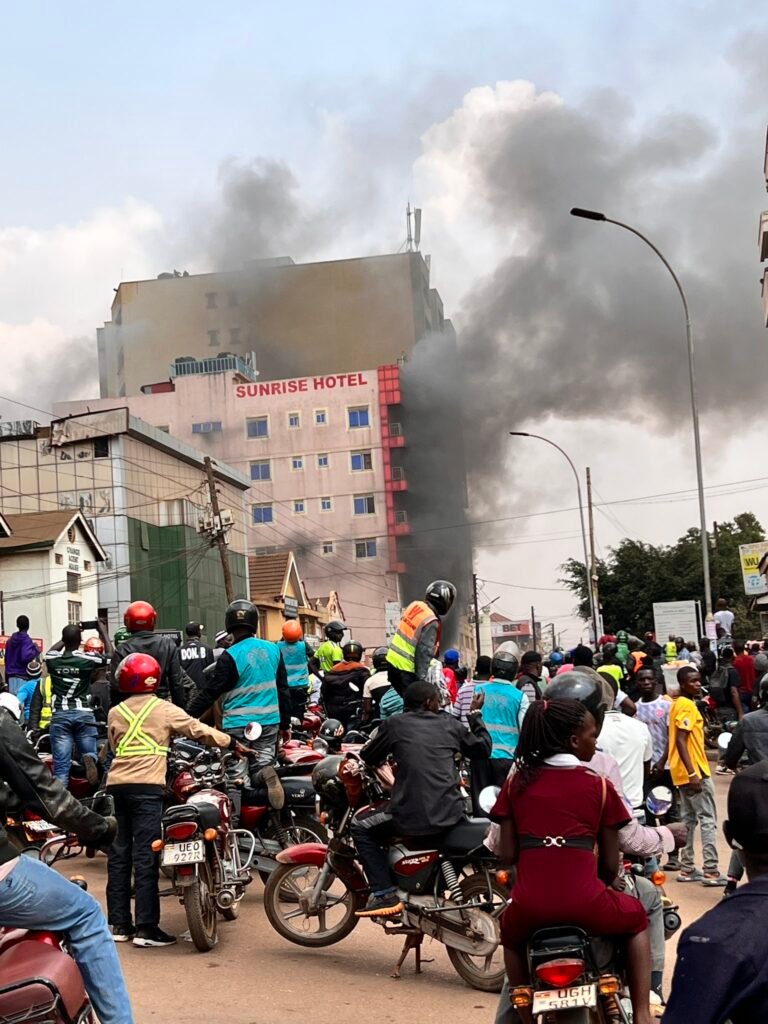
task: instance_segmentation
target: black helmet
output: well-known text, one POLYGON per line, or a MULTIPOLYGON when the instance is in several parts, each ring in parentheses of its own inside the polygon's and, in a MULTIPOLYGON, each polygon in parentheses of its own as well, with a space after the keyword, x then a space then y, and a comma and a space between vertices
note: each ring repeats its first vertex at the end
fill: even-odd
POLYGON ((258 630, 259 620, 259 615, 257 607, 249 601, 244 599, 237 599, 227 607, 225 615, 225 625, 227 632, 231 632, 235 629, 245 627, 255 634, 258 630))
POLYGON ((363 645, 356 641, 351 640, 342 646, 342 651, 345 661, 353 661, 358 662, 362 659, 364 651, 363 645))
POLYGON ((348 805, 345 787, 339 777, 339 768, 343 759, 341 755, 333 755, 326 757, 315 766, 312 773, 312 782, 317 795, 334 807, 345 809, 348 805))
POLYGON ((331 620, 325 627, 324 632, 326 637, 333 642, 337 643, 342 639, 345 628, 344 623, 338 620, 331 620))
POLYGON ((602 648, 602 652, 603 656, 608 657, 612 657, 616 655, 618 649, 616 643, 609 642, 604 644, 602 648))
POLYGON ((438 580, 431 583, 428 587, 426 591, 424 600, 432 609, 437 615, 446 615, 451 608, 456 598, 457 593, 456 588, 452 583, 444 580, 438 580))
POLYGON ((325 741, 329 750, 336 751, 340 750, 345 731, 342 722, 336 719, 330 718, 324 721, 318 733, 319 738, 325 741))
POLYGON ((548 684, 546 694, 548 700, 573 699, 583 703, 592 714, 596 721, 599 729, 602 725, 606 710, 606 706, 603 696, 603 689, 600 683, 588 673, 577 671, 568 671, 557 676, 548 684))
POLYGON ((495 653, 492 659, 491 669, 491 673, 494 678, 500 678, 505 680, 512 681, 516 678, 519 670, 519 660, 515 654, 508 650, 504 650, 502 645, 495 653))
POLYGON ((388 648, 386 646, 382 646, 375 649, 372 656, 372 663, 375 670, 379 671, 385 669, 387 665, 388 648))

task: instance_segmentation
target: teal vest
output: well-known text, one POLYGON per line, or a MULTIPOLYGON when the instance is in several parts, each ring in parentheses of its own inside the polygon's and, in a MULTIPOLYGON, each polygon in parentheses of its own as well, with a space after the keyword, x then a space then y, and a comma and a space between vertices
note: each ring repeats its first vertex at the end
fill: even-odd
POLYGON ((485 699, 482 711, 483 721, 492 739, 493 746, 491 759, 510 759, 514 757, 519 738, 519 728, 518 717, 523 698, 523 694, 514 683, 497 681, 489 682, 475 685, 475 694, 479 691, 484 693, 485 699))
POLYGON ((262 726, 279 725, 280 715, 276 682, 277 669, 280 661, 280 651, 276 644, 256 638, 248 638, 231 646, 227 651, 235 661, 239 675, 237 685, 226 694, 223 703, 223 730, 243 728, 253 721, 258 721, 262 726))
POLYGON ((284 640, 280 640, 277 645, 281 652, 286 669, 289 687, 307 689, 309 680, 306 646, 303 640, 293 643, 289 643, 284 640))

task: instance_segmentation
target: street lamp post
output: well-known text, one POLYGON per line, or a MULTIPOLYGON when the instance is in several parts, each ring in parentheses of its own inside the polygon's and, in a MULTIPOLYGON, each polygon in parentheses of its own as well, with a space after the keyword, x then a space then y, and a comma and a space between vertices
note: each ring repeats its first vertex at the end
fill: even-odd
POLYGON ((594 596, 594 588, 591 574, 585 525, 584 510, 579 476, 575 466, 569 455, 557 444, 548 438, 533 433, 518 431, 509 431, 511 436, 534 438, 548 444, 560 452, 567 461, 573 473, 576 484, 584 555, 585 577, 588 588, 590 609, 591 613, 594 633, 594 641, 597 645, 599 638, 599 623, 598 612, 594 596))
POLYGON ((705 599, 705 617, 709 618, 713 610, 710 577, 709 548, 705 505, 697 395, 695 380, 694 355, 694 346, 691 319, 688 304, 681 282, 667 259, 654 243, 638 230, 627 224, 608 217, 601 212, 572 207, 570 212, 572 216, 595 221, 610 223, 625 229, 639 238, 652 249, 667 269, 675 284, 681 299, 685 317, 692 418, 698 493, 705 599))

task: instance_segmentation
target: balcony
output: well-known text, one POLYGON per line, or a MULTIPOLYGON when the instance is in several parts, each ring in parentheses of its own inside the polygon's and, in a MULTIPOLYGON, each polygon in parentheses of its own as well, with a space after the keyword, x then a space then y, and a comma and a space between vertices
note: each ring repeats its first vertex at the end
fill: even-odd
POLYGON ((768 211, 763 211, 760 216, 758 239, 759 254, 759 258, 761 262, 768 260, 768 211))
POLYGON ((410 524, 408 522, 408 516, 406 510, 396 510, 394 514, 394 536, 401 536, 410 534, 411 530, 410 524))
POLYGON ((392 448, 405 446, 405 439, 402 425, 398 422, 390 422, 382 428, 383 439, 388 446, 392 448))
POLYGON ((393 466, 391 470, 391 490, 394 492, 404 492, 408 490, 408 485, 404 469, 399 466, 393 466))
POLYGON ((170 366, 170 375, 172 379, 184 376, 216 374, 228 372, 236 372, 248 380, 256 382, 259 372, 248 362, 233 353, 222 353, 214 357, 200 359, 184 356, 178 357, 170 366))

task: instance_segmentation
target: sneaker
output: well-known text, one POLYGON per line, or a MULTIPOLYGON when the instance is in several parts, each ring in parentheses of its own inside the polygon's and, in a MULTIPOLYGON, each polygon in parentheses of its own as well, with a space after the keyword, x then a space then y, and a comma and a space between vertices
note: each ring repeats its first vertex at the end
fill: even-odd
POLYGON ((176 937, 164 932, 158 927, 152 928, 138 928, 132 941, 134 946, 145 948, 154 947, 162 947, 172 945, 176 943, 176 937))
POLYGON ((704 873, 696 869, 683 869, 677 876, 677 882, 698 882, 700 883, 704 881, 704 873))
POLYGON ((728 883, 727 877, 716 873, 710 873, 703 875, 702 884, 707 887, 725 887, 728 883))
POLYGON ((96 758, 93 755, 87 754, 82 755, 82 761, 88 783, 92 786, 97 786, 99 781, 99 772, 96 758))
POLYGON ((112 927, 112 936, 115 943, 127 942, 134 938, 135 932, 134 928, 130 926, 122 926, 118 925, 112 927))
POLYGON ((401 912, 405 907, 395 891, 384 895, 371 895, 364 909, 356 912, 356 916, 361 917, 388 916, 393 916, 401 912))
POLYGON ((270 765, 263 768, 260 773, 262 782, 266 785, 270 805, 276 810, 281 810, 284 806, 285 800, 285 796, 283 787, 279 777, 274 767, 270 765))
POLYGON ((716 770, 716 774, 721 775, 735 775, 735 772, 724 765, 719 765, 716 770))

